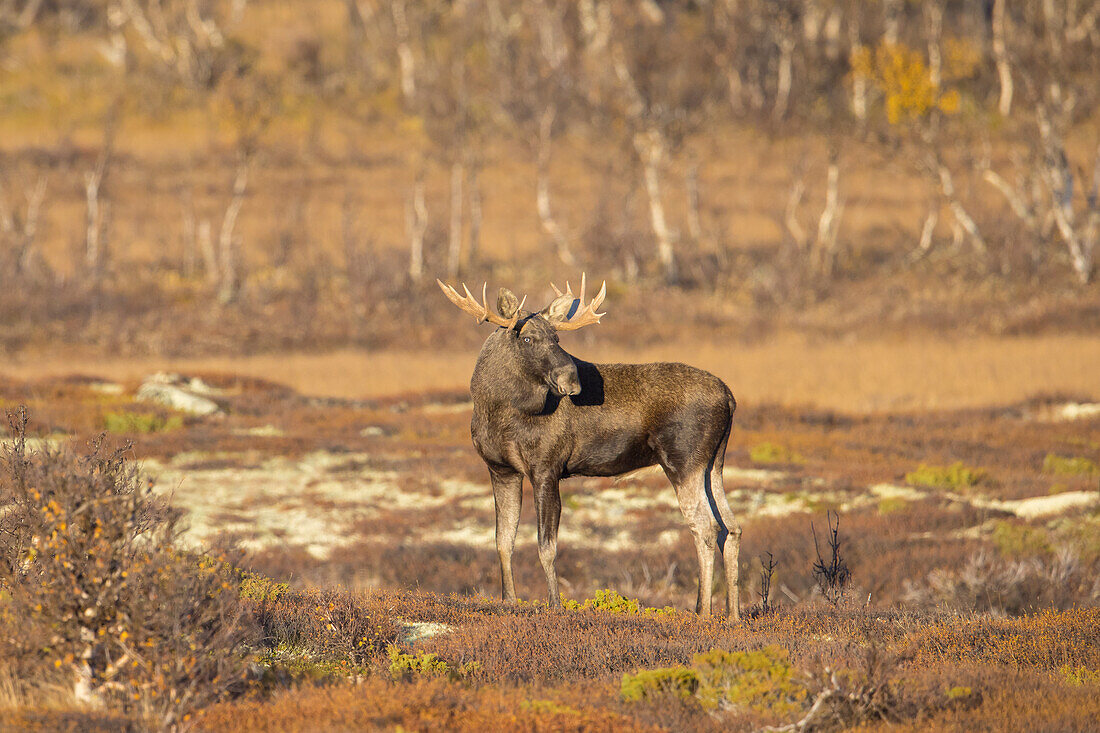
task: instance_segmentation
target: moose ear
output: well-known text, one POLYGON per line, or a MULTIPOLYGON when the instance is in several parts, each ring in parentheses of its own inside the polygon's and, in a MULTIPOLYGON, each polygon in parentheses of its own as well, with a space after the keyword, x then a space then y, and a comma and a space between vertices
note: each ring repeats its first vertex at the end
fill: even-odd
POLYGON ((509 290, 502 287, 499 291, 496 306, 499 313, 503 318, 510 319, 515 316, 520 306, 520 302, 516 295, 509 290))
POLYGON ((568 293, 557 298, 548 305, 540 314, 553 323, 558 323, 566 321, 573 315, 578 299, 571 294, 568 293))

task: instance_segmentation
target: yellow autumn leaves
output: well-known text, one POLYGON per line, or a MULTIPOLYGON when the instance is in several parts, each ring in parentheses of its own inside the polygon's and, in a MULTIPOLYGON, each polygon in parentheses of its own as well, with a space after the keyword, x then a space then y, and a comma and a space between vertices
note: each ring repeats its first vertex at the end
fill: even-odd
POLYGON ((944 65, 934 74, 921 52, 902 44, 894 44, 883 41, 875 47, 861 46, 853 53, 851 60, 851 75, 869 80, 882 95, 886 115, 890 124, 919 120, 935 110, 948 114, 955 114, 960 108, 960 95, 957 89, 945 89, 943 79, 954 80, 967 78, 973 75, 980 59, 967 44, 951 40, 944 45, 944 65))

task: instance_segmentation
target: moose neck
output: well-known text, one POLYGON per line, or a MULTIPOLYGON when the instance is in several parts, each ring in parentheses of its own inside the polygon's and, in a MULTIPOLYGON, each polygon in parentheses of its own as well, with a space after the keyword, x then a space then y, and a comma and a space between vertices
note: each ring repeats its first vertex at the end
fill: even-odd
POLYGON ((481 403, 491 411, 502 408, 514 410, 527 415, 535 415, 544 411, 550 389, 545 382, 523 372, 515 353, 514 336, 504 329, 497 329, 486 341, 480 353, 471 381, 471 391, 475 404, 481 403))

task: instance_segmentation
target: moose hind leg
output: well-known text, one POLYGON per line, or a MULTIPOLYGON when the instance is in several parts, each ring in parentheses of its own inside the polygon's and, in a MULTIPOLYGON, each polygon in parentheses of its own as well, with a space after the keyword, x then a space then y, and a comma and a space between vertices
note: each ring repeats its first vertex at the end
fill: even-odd
POLYGON ((555 566, 557 547, 557 538, 560 519, 561 504, 557 478, 545 478, 533 481, 538 535, 538 548, 539 556, 546 578, 548 590, 548 606, 553 609, 561 609, 561 602, 558 581, 555 566))
POLYGON ((511 561, 518 529, 522 500, 522 473, 501 473, 490 470, 490 475, 494 495, 496 514, 496 541, 501 573, 502 600, 515 602, 517 599, 511 561))
POLYGON ((726 605, 728 617, 734 620, 740 619, 740 599, 739 558, 742 530, 741 526, 736 520, 725 493, 722 475, 723 463, 720 455, 709 471, 707 489, 708 501, 718 523, 717 544, 722 555, 725 573, 727 594, 726 605))
POLYGON ((673 483, 681 511, 691 531, 696 549, 699 568, 699 584, 696 607, 696 612, 702 616, 709 616, 711 612, 715 551, 718 531, 718 527, 709 505, 706 490, 706 470, 696 470, 673 483))

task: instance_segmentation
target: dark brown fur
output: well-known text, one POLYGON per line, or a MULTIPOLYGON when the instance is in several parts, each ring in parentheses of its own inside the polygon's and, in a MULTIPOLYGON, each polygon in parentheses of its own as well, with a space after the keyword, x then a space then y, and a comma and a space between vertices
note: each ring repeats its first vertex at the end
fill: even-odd
MULTIPOLYGON (((696 611, 709 615, 715 545, 723 552, 728 587, 727 610, 732 617, 739 618, 737 566, 741 529, 734 519, 722 487, 722 465, 735 405, 731 391, 715 376, 685 364, 592 364, 567 354, 559 344, 554 322, 568 318, 568 309, 556 308, 557 301, 539 314, 522 312, 514 328, 498 328, 489 336, 479 356, 470 384, 474 404, 471 428, 474 445, 489 468, 496 505, 496 530, 504 599, 516 599, 511 560, 520 512, 523 477, 532 484, 536 508, 539 554, 546 575, 550 607, 561 606, 555 562, 560 511, 559 480, 573 475, 612 476, 659 463, 672 483, 695 540, 700 566, 700 585, 696 611)), ((497 309, 510 318, 518 305, 511 294, 502 290, 497 309)))

